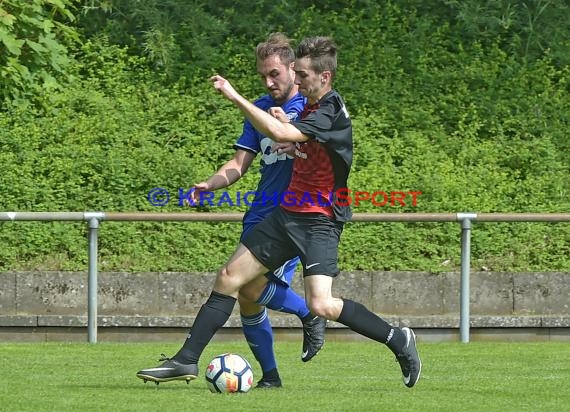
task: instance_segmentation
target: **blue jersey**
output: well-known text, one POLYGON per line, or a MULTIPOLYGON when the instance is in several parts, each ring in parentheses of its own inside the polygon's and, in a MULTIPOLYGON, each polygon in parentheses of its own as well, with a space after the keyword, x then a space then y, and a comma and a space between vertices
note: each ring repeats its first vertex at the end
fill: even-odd
MULTIPOLYGON (((251 206, 244 216, 242 237, 256 224, 263 220, 278 204, 281 193, 287 189, 292 173, 293 157, 286 154, 271 153, 271 147, 274 141, 256 130, 250 122, 246 119, 244 123, 242 134, 235 143, 234 148, 248 151, 255 154, 261 153, 260 166, 261 177, 256 190, 256 195, 251 206)), ((306 99, 298 92, 294 97, 281 106, 290 120, 296 120, 303 109, 306 99)), ((270 95, 265 95, 254 102, 255 106, 265 111, 272 107, 279 106, 270 95)))

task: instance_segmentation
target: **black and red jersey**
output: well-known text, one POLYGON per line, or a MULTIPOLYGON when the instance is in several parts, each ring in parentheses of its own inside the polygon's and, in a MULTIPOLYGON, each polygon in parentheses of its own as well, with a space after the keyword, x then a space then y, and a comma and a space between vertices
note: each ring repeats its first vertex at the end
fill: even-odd
POLYGON ((337 200, 336 194, 339 189, 347 188, 347 182, 351 166, 353 153, 352 128, 351 120, 341 97, 336 91, 332 90, 326 94, 315 104, 311 105, 307 104, 301 114, 301 120, 291 123, 305 135, 311 137, 309 141, 296 144, 296 156, 294 161, 292 177, 287 192, 294 198, 282 203, 284 209, 295 212, 322 213, 342 222, 350 220, 351 214, 350 206, 337 200))

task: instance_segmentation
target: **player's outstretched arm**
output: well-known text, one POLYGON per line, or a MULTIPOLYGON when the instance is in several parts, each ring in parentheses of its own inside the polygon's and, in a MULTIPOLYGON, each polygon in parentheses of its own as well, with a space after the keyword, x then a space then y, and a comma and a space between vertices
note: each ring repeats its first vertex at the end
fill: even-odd
POLYGON ((283 122, 255 106, 237 92, 233 87, 228 80, 218 75, 210 77, 215 89, 221 93, 225 97, 237 106, 256 129, 265 135, 272 138, 275 142, 303 142, 310 139, 301 133, 297 128, 288 123, 283 122))
POLYGON ((219 168, 217 172, 205 181, 197 183, 193 185, 194 190, 190 195, 190 199, 196 204, 198 204, 200 197, 200 193, 218 190, 229 186, 241 178, 247 171, 251 165, 256 155, 244 150, 238 149, 232 158, 219 168))

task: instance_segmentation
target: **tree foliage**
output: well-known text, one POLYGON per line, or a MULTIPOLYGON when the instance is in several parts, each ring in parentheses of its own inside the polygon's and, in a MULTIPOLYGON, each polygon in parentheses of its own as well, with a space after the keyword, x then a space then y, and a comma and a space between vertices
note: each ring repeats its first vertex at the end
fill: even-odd
POLYGON ((0 97, 4 102, 41 101, 41 96, 45 93, 56 88, 60 85, 58 78, 64 76, 66 68, 71 62, 67 47, 74 41, 78 40, 76 29, 70 25, 75 19, 73 12, 74 5, 78 1, 70 0, 32 0, 28 1, 10 0, 2 0, 0 4, 0 97))
MULTIPOLYGON (((190 76, 197 70, 210 69, 220 64, 226 51, 222 46, 228 37, 253 46, 271 31, 284 31, 298 38, 310 34, 333 34, 338 41, 350 40, 357 27, 366 21, 380 17, 378 35, 383 36, 382 30, 390 29, 391 20, 398 16, 415 18, 411 26, 397 28, 408 32, 402 40, 420 37, 426 28, 448 27, 450 35, 448 47, 454 50, 463 43, 479 42, 486 47, 498 42, 504 51, 526 60, 536 60, 548 52, 557 66, 570 64, 570 59, 566 51, 570 46, 570 30, 567 24, 570 8, 565 2, 544 0, 442 0, 428 1, 416 0, 388 1, 352 0, 328 1, 317 6, 296 0, 270 2, 258 1, 237 3, 230 0, 203 2, 180 0, 119 0, 112 2, 92 0, 93 6, 79 23, 91 35, 105 33, 115 44, 126 45, 138 54, 145 54, 156 68, 166 71, 172 79, 190 76), (336 17, 336 26, 329 25, 332 17, 336 17)), ((424 38, 431 33, 424 32, 424 38)))

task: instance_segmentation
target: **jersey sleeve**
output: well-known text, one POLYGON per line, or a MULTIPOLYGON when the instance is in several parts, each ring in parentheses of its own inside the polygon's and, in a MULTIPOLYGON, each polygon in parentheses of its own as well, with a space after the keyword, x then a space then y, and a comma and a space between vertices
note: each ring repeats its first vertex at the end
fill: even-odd
POLYGON ((301 94, 297 94, 294 98, 289 101, 282 107, 284 110, 288 119, 292 122, 300 120, 300 115, 303 110, 305 103, 305 98, 301 94))
POLYGON ((304 119, 291 123, 296 127, 305 135, 322 143, 329 143, 335 146, 341 146, 352 143, 348 137, 352 133, 351 128, 352 128, 351 121, 343 101, 338 94, 334 93, 324 100, 316 111, 309 113, 304 119))
POLYGON ((261 150, 260 144, 260 140, 257 135, 258 133, 251 123, 246 119, 244 121, 242 134, 241 135, 233 146, 236 150, 240 149, 245 150, 254 154, 258 154, 261 150))

